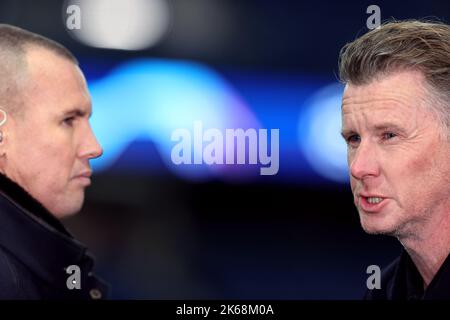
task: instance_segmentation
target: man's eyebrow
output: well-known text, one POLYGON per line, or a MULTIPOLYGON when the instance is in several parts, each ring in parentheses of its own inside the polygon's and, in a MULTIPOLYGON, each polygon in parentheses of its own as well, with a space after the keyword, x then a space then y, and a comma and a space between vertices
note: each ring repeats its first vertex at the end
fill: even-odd
POLYGON ((341 136, 345 139, 349 136, 354 134, 358 134, 355 131, 347 129, 342 129, 341 132, 341 136))
POLYGON ((87 111, 80 108, 73 108, 75 109, 71 109, 64 112, 64 116, 77 116, 84 117, 87 113, 90 118, 92 115, 92 111, 88 114, 87 111))
MULTIPOLYGON (((389 122, 390 123, 384 123, 378 124, 373 127, 373 130, 377 132, 388 130, 392 130, 400 132, 405 132, 405 129, 400 126, 397 124, 389 122)), ((359 134, 353 130, 346 129, 342 129, 341 131, 341 135, 344 139, 354 134, 359 134)))
POLYGON ((376 131, 393 130, 402 132, 405 131, 404 129, 397 124, 388 122, 390 123, 384 123, 378 124, 374 126, 374 130, 376 131))

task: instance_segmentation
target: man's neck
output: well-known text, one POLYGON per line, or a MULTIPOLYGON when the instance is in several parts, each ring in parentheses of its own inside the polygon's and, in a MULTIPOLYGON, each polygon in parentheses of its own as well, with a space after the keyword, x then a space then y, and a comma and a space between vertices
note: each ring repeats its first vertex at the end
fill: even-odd
POLYGON ((450 214, 449 210, 442 210, 439 214, 435 214, 432 219, 428 220, 426 226, 422 226, 420 231, 413 237, 399 237, 400 241, 408 253, 423 278, 425 290, 431 282, 449 254, 450 250, 450 214))

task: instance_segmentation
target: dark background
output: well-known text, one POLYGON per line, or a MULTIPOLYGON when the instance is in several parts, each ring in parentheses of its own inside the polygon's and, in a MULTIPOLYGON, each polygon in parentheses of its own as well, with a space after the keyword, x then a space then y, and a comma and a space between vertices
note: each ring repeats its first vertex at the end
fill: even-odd
MULTIPOLYGON (((171 13, 171 30, 155 45, 145 50, 131 51, 92 48, 79 42, 68 33, 63 22, 63 1, 30 1, 0 1, 0 22, 13 24, 43 34, 64 44, 78 57, 89 82, 101 79, 122 62, 138 58, 156 58, 200 62, 221 75, 248 104, 265 127, 280 128, 280 172, 276 177, 262 176, 239 180, 210 177, 196 181, 176 174, 165 166, 153 140, 137 138, 128 143, 112 166, 98 170, 88 191, 85 206, 79 215, 64 221, 71 231, 96 254, 98 273, 112 284, 114 299, 359 299, 365 290, 368 265, 386 266, 398 253, 401 245, 393 238, 366 235, 361 229, 349 185, 343 181, 328 180, 313 170, 302 155, 296 141, 296 125, 290 122, 291 115, 297 117, 304 98, 322 85, 336 82, 338 53, 343 45, 366 31, 366 7, 376 3, 381 9, 382 20, 392 17, 398 19, 436 17, 448 22, 450 18, 450 1, 376 1, 247 1, 179 0, 169 1, 171 13), (314 83, 314 90, 309 87, 308 81, 314 83)), ((110 131, 121 131, 121 126, 110 123, 110 131)), ((133 112, 133 102, 129 103, 123 115, 133 112)), ((317 146, 321 145, 321 137, 317 137, 317 146)))

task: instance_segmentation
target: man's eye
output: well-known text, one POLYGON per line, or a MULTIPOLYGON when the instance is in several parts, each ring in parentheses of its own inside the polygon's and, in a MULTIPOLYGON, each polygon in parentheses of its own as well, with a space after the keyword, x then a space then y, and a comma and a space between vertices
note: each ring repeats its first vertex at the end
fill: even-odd
POLYGON ((63 120, 63 123, 69 126, 72 126, 73 124, 74 119, 75 121, 75 117, 71 116, 73 117, 68 117, 63 120))
POLYGON ((398 135, 392 132, 385 132, 384 134, 383 132, 382 138, 383 136, 383 140, 388 140, 396 137, 398 135))
POLYGON ((360 137, 359 135, 353 134, 355 135, 351 135, 347 137, 347 140, 346 138, 348 144, 354 144, 359 143, 361 138, 360 137))

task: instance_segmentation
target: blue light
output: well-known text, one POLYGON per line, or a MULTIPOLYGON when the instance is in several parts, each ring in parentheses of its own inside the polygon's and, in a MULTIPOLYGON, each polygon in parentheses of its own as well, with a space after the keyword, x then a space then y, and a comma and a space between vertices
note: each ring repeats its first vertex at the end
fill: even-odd
POLYGON ((320 175, 328 179, 338 182, 348 182, 348 173, 346 155, 347 150, 346 145, 340 134, 341 126, 341 101, 343 90, 343 86, 338 83, 327 86, 317 91, 305 105, 307 109, 302 112, 299 123, 299 143, 304 154, 311 167, 320 175))
POLYGON ((213 174, 215 169, 205 165, 185 166, 181 167, 173 164, 170 157, 172 147, 171 134, 175 129, 182 128, 190 129, 195 121, 202 121, 205 127, 221 129, 239 127, 258 127, 255 117, 229 85, 213 70, 203 65, 191 62, 149 59, 142 59, 121 65, 104 78, 92 82, 89 87, 92 97, 94 111, 91 122, 95 133, 104 150, 103 157, 91 161, 95 170, 103 170, 112 165, 131 142, 136 139, 148 139, 156 145, 161 159, 169 169, 179 175, 195 179, 202 179, 213 174))

